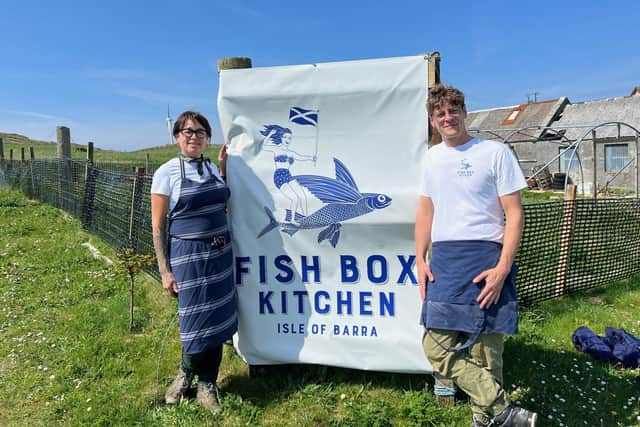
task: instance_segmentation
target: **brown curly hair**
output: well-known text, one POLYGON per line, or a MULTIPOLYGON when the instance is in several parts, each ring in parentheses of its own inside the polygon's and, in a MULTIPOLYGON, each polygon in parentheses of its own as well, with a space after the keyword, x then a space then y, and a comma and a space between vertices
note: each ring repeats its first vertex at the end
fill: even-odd
POLYGON ((446 104, 463 108, 465 107, 465 100, 463 92, 456 88, 439 83, 430 88, 429 87, 427 105, 428 115, 431 116, 435 110, 446 104))

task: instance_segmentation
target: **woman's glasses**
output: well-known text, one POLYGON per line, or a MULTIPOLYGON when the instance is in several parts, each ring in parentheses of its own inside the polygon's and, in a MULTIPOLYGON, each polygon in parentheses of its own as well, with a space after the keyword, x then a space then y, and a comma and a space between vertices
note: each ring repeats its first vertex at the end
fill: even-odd
POLYGON ((180 133, 184 136, 188 138, 190 138, 195 135, 196 137, 201 139, 206 137, 207 135, 208 137, 206 130, 204 129, 200 129, 196 130, 189 128, 185 128, 180 130, 180 133))

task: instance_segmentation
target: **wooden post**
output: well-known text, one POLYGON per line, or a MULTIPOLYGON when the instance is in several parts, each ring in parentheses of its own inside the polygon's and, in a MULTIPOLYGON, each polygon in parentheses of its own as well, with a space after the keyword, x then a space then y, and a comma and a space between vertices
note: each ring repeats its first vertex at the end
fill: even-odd
POLYGON ((129 229, 129 237, 128 235, 129 245, 133 249, 133 253, 137 253, 138 237, 141 213, 141 207, 143 196, 143 181, 145 173, 145 169, 141 167, 135 167, 135 174, 133 184, 130 216, 129 229))
POLYGON ((12 162, 13 162, 13 149, 10 149, 9 152, 9 161, 12 162))
POLYGON ((4 145, 3 138, 0 137, 0 162, 4 162, 5 158, 4 151, 4 145))
POLYGON ((24 163, 26 159, 25 152, 25 147, 21 147, 20 149, 21 153, 21 163, 24 163))
POLYGON ((230 57, 224 58, 219 59, 217 63, 218 67, 218 71, 225 70, 233 69, 252 68, 252 63, 251 58, 245 57, 230 57))
POLYGON ((576 184, 568 184, 565 196, 564 213, 561 225, 562 226, 558 269, 556 277, 556 288, 555 297, 567 294, 567 276, 569 268, 569 260, 571 241, 575 223, 576 203, 576 184))
POLYGON ((60 159, 71 159, 71 147, 70 128, 63 126, 59 126, 56 128, 57 140, 57 157, 60 159))
POLYGON ((36 197, 36 188, 34 172, 34 167, 35 153, 34 148, 32 145, 29 147, 30 155, 30 163, 29 161, 30 166, 31 188, 32 193, 31 195, 32 197, 36 197))
POLYGON ((150 162, 150 155, 147 151, 147 153, 145 153, 145 170, 148 171, 151 169, 149 168, 150 162))
POLYGON ((69 198, 72 186, 72 177, 70 161, 71 159, 71 147, 70 128, 59 125, 56 129, 57 139, 57 153, 59 169, 59 183, 58 187, 59 191, 58 200, 58 207, 66 211, 70 211, 71 205, 69 198))
POLYGON ((596 138, 596 131, 592 129, 592 139, 593 161, 593 185, 592 189, 594 200, 597 200, 598 189, 597 180, 597 166, 596 155, 597 151, 596 138))
POLYGON ((640 190, 640 142, 638 136, 638 134, 636 134, 636 199, 640 199, 640 192, 637 191, 640 190))
POLYGON ((86 181, 88 177, 89 173, 89 169, 93 166, 94 152, 94 143, 92 142, 88 142, 87 145, 87 156, 85 168, 85 187, 86 185, 86 181))
MULTIPOLYGON (((427 56, 429 62, 428 73, 428 88, 430 88, 437 84, 441 82, 440 75, 440 56, 439 52, 436 51, 428 53, 427 56)), ((440 134, 436 130, 432 128, 430 122, 428 122, 428 137, 430 145, 434 145, 439 144, 442 140, 440 134)))
MULTIPOLYGON (((218 72, 225 70, 235 69, 252 68, 252 62, 251 58, 243 57, 231 57, 219 59, 217 63, 218 65, 218 72)), ((227 178, 231 179, 228 174, 227 178)))
POLYGON ((82 225, 85 230, 90 230, 92 223, 92 217, 95 195, 96 180, 97 170, 93 166, 93 164, 88 162, 85 173, 85 184, 81 219, 82 225))

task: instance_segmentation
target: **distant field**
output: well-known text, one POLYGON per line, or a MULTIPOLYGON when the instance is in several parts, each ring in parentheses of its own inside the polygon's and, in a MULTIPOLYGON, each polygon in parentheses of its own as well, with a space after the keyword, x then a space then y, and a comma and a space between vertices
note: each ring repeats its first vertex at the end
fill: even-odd
MULTIPOLYGON (((154 164, 163 163, 176 155, 178 151, 177 145, 173 144, 127 152, 101 149, 98 147, 94 147, 94 161, 134 162, 143 164, 145 162, 147 153, 149 154, 149 161, 154 164)), ((0 138, 3 138, 4 144, 4 154, 7 159, 10 157, 10 150, 13 150, 13 159, 19 159, 21 155, 21 149, 25 148, 25 157, 29 159, 29 147, 34 146, 35 159, 53 158, 57 158, 57 145, 53 142, 35 141, 21 135, 14 134, 0 133, 0 138)), ((75 144, 71 144, 71 153, 73 159, 86 159, 86 145, 75 144)), ((208 148, 206 155, 214 161, 217 157, 220 146, 213 145, 208 148)))

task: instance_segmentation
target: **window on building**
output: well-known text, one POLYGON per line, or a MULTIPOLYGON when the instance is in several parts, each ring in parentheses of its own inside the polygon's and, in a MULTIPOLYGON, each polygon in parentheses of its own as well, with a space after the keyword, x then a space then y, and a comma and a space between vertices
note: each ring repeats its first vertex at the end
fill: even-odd
POLYGON ((561 148, 560 151, 561 156, 560 157, 559 171, 564 173, 568 172, 574 172, 579 170, 579 163, 578 154, 575 150, 575 146, 571 148, 561 148), (571 170, 569 171, 569 163, 571 160, 571 170), (573 153, 573 158, 571 157, 573 153))
POLYGON ((610 145, 605 145, 605 172, 617 172, 621 170, 626 165, 629 160, 628 155, 628 144, 612 144, 610 145))
POLYGON ((519 105, 521 106, 514 107, 504 119, 502 123, 504 125, 510 125, 514 123, 518 118, 519 117, 521 112, 526 108, 526 105, 519 105))

